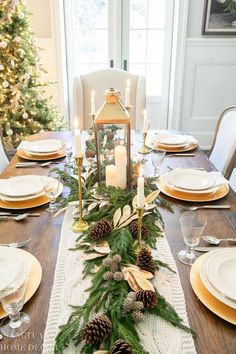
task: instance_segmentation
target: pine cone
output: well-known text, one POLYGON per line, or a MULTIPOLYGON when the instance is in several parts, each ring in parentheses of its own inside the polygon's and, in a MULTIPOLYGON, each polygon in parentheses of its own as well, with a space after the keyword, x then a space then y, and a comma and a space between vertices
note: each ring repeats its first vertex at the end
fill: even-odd
MULTIPOLYGON (((138 223, 136 221, 132 221, 129 226, 129 228, 130 232, 134 239, 137 239, 138 237, 138 223)), ((143 239, 147 239, 148 235, 149 232, 147 227, 144 225, 143 224, 141 229, 142 237, 143 239)))
POLYGON ((95 152, 93 150, 89 149, 87 149, 85 153, 86 157, 89 158, 94 158, 95 156, 95 152))
POLYGON ((156 306, 157 302, 157 298, 156 293, 150 290, 142 290, 136 293, 137 302, 138 301, 144 302, 143 303, 145 308, 152 308, 156 306))
POLYGON ((96 241, 107 236, 111 233, 112 229, 112 227, 110 223, 105 219, 103 219, 98 222, 92 230, 91 233, 91 237, 92 237, 94 241, 96 241))
POLYGON ((144 313, 142 311, 138 310, 137 310, 133 312, 132 315, 133 318, 135 322, 139 322, 143 321, 144 317, 144 313))
POLYGON ((100 343, 111 333, 112 329, 112 323, 109 318, 105 315, 99 315, 89 322, 84 328, 83 332, 82 337, 86 342, 86 344, 98 344, 100 343))
POLYGON ((123 340, 119 340, 115 342, 109 354, 133 354, 132 347, 125 341, 123 340))
POLYGON ((110 281, 114 279, 114 273, 110 271, 108 271, 103 274, 103 279, 107 281, 110 281))
POLYGON ((151 251, 146 247, 143 247, 139 253, 137 259, 136 265, 140 268, 147 271, 152 272, 150 273, 154 274, 156 270, 156 265, 153 259, 151 251))

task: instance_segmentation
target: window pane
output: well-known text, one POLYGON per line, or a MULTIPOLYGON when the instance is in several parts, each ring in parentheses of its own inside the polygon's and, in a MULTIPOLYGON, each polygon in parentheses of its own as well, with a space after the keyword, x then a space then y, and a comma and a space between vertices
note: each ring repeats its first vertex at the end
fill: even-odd
POLYGON ((148 38, 147 53, 147 57, 146 59, 148 63, 161 63, 163 62, 164 48, 164 31, 160 30, 148 30, 147 32, 148 38))
POLYGON ((130 57, 130 62, 135 63, 144 63, 146 60, 146 31, 144 30, 130 30, 130 46, 129 50, 130 52, 129 59, 130 57))
POLYGON ((130 28, 133 29, 139 29, 146 28, 147 26, 147 0, 130 0, 130 28))
POLYGON ((91 21, 91 27, 95 28, 96 29, 107 29, 108 27, 108 1, 106 0, 96 0, 92 1, 91 21))
POLYGON ((73 40, 74 46, 73 45, 74 50, 75 60, 82 63, 89 63, 90 61, 90 31, 76 31, 75 33, 74 31, 74 36, 73 40), (79 43, 79 45, 75 45, 78 43, 79 43))
POLYGON ((148 64, 146 68, 146 86, 147 92, 149 96, 160 96, 162 93, 162 80, 163 70, 163 66, 159 64, 154 65, 152 64, 148 64))
POLYGON ((92 36, 91 39, 92 45, 92 49, 91 56, 92 54, 91 62, 99 63, 106 62, 108 59, 108 34, 106 30, 95 30, 90 32, 92 36))
POLYGON ((148 27, 154 29, 164 29, 165 25, 165 16, 166 0, 149 0, 148 11, 148 27))
POLYGON ((136 64, 130 63, 129 66, 129 70, 131 73, 143 76, 146 76, 146 65, 144 64, 136 64))
POLYGON ((74 63, 75 67, 75 75, 85 74, 90 72, 91 70, 91 65, 89 64, 82 64, 77 62, 76 64, 76 62, 74 63))

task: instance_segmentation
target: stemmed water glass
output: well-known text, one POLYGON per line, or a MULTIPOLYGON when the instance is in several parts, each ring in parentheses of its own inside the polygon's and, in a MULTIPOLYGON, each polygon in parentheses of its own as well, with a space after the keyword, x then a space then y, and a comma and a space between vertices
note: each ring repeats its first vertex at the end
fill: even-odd
POLYGON ((201 216, 200 212, 195 211, 193 212, 184 212, 180 218, 180 223, 181 229, 183 236, 184 242, 186 246, 186 250, 182 250, 178 253, 178 257, 181 262, 188 265, 192 265, 194 262, 196 258, 196 254, 194 252, 194 248, 198 245, 204 229, 206 225, 206 223, 201 216))
POLYGON ((166 152, 165 150, 157 149, 153 149, 151 152, 151 158, 152 164, 154 167, 154 177, 159 177, 160 175, 160 167, 164 159, 166 152))
POLYGON ((63 150, 66 156, 65 160, 64 162, 65 166, 69 166, 71 161, 72 151, 72 143, 68 141, 64 140, 63 139, 62 144, 63 150))
POLYGON ((0 300, 2 304, 4 310, 9 316, 2 321, 0 329, 1 332, 4 336, 12 338, 18 337, 22 335, 29 329, 30 325, 30 316, 20 311, 23 308, 26 287, 29 273, 29 262, 26 262, 23 269, 11 284, 9 284, 8 288, 0 292, 0 300))
POLYGON ((41 179, 45 193, 49 197, 50 201, 48 208, 45 210, 52 213, 58 211, 58 205, 56 204, 56 200, 58 196, 59 189, 60 183, 60 177, 58 174, 54 173, 50 173, 47 178, 46 176, 41 177, 41 179))

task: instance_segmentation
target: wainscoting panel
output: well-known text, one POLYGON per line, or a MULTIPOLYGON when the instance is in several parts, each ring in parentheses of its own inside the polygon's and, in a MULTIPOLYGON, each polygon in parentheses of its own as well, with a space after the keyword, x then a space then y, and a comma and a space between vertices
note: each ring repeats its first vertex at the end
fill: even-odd
POLYGON ((235 39, 188 39, 186 42, 186 51, 185 68, 183 86, 181 125, 181 131, 190 132, 198 138, 202 147, 207 150, 211 145, 217 120, 221 112, 227 107, 232 105, 236 105, 236 91, 235 87, 236 79, 236 43, 235 39))

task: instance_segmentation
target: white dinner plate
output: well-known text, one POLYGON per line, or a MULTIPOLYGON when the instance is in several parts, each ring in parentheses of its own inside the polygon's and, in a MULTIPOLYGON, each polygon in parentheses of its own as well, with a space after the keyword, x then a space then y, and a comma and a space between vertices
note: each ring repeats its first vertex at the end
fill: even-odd
POLYGON ((166 145, 178 145, 180 148, 180 145, 186 144, 188 140, 188 137, 182 135, 174 134, 160 134, 155 137, 155 142, 159 144, 166 145))
POLYGON ((168 173, 167 178, 170 183, 175 186, 185 190, 195 190, 193 191, 201 190, 201 191, 209 188, 214 186, 215 182, 214 178, 208 172, 191 169, 176 169, 168 173))
POLYGON ((14 251, 13 253, 11 249, 9 249, 4 246, 0 247, 0 291, 1 291, 7 288, 15 279, 19 273, 19 272, 21 268, 21 260, 20 258, 15 256, 14 251))
POLYGON ((203 283, 206 288, 213 296, 226 305, 236 310, 236 301, 231 300, 230 298, 226 297, 213 286, 208 277, 207 273, 208 265, 212 258, 213 257, 214 258, 217 253, 221 252, 220 248, 219 250, 208 252, 207 256, 206 257, 202 263, 200 269, 200 276, 203 283))
POLYGON ((168 176, 170 172, 167 172, 167 173, 160 176, 161 182, 169 188, 173 190, 175 190, 181 192, 192 194, 208 194, 215 193, 220 187, 221 186, 211 187, 207 189, 201 190, 181 189, 183 188, 181 188, 176 186, 170 182, 168 176))
POLYGON ((207 275, 209 280, 214 287, 225 296, 235 301, 236 301, 236 251, 234 250, 231 251, 222 249, 222 250, 213 256, 209 261, 207 269, 207 275))
POLYGON ((6 195, 0 194, 0 200, 7 201, 22 201, 34 199, 39 197, 45 195, 45 191, 43 190, 42 192, 34 194, 28 196, 18 197, 11 197, 6 195))
POLYGON ((21 197, 38 194, 42 192, 43 190, 43 186, 39 176, 33 175, 26 175, 22 176, 18 176, 14 177, 8 179, 0 180, 0 193, 11 197, 21 197))
POLYGON ((52 139, 48 139, 46 140, 40 140, 31 142, 27 150, 27 152, 32 153, 54 153, 62 149, 62 144, 60 140, 52 139))

